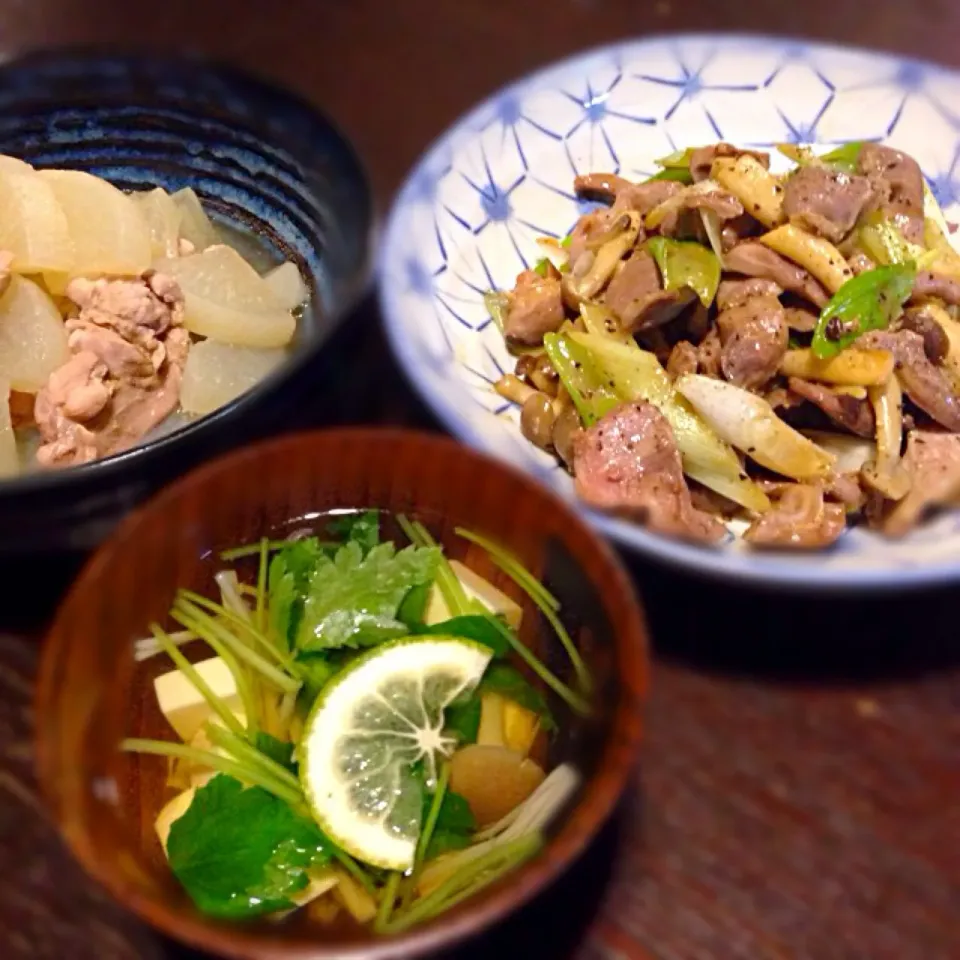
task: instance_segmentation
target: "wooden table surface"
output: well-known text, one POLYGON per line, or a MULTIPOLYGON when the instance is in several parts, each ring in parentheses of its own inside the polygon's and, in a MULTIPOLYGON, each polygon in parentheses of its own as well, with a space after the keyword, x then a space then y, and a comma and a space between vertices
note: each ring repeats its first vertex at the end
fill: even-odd
MULTIPOLYGON (((577 868, 550 894, 463 956, 600 960, 955 960, 960 957, 960 604, 950 592, 846 602, 771 597, 703 584, 633 562, 636 584, 647 602, 658 655, 645 749, 634 788, 616 820, 577 868)), ((468 106, 516 75, 578 49, 613 39, 665 31, 745 30, 816 37, 886 48, 960 66, 960 5, 946 0, 877 0, 868 6, 851 0, 751 0, 633 0, 432 0, 290 0, 271 3, 181 0, 152 4, 115 0, 1 0, 0 47, 4 53, 63 43, 92 41, 200 51, 231 60, 296 88, 334 117, 366 158, 382 210, 421 150, 468 106)), ((0 573, 0 957, 37 960, 162 960, 187 956, 115 907, 70 861, 40 807, 31 769, 31 687, 43 625, 73 566, 69 557, 0 573)), ((375 420, 435 426, 405 386, 385 347, 371 302, 352 321, 356 335, 341 347, 344 367, 362 372, 354 392, 317 391, 309 423, 375 420)))

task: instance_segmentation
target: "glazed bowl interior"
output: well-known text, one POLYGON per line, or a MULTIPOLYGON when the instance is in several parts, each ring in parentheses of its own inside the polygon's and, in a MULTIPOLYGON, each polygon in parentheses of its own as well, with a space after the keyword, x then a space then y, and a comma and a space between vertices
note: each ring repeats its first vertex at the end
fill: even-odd
MULTIPOLYGON (((520 474, 443 439, 407 432, 347 430, 291 436, 230 454, 181 479, 126 520, 89 563, 61 606, 44 648, 37 704, 39 765, 42 786, 67 843, 84 868, 130 908, 169 935, 224 956, 251 958, 361 956, 409 957, 447 946, 493 923, 543 889, 580 853, 612 810, 632 770, 641 727, 639 711, 647 681, 646 630, 631 585, 608 547, 557 499, 520 474), (431 924, 395 938, 378 940, 356 930, 320 928, 299 923, 228 926, 200 916, 169 872, 152 827, 164 799, 165 761, 118 752, 123 736, 170 737, 153 697, 151 678, 167 668, 156 659, 135 664, 132 645, 152 620, 171 625, 166 615, 178 587, 210 593, 222 549, 306 527, 320 528, 329 510, 370 507, 419 517, 448 550, 521 602, 524 597, 477 551, 453 532, 460 525, 484 534, 512 550, 560 599, 564 621, 590 667, 595 687, 593 715, 583 720, 557 709, 560 731, 552 743, 548 767, 567 760, 584 775, 579 793, 557 823, 543 852, 524 867, 431 924)), ((529 602, 521 636, 563 680, 570 680, 569 661, 529 602)))
POLYGON ((228 67, 195 59, 124 55, 96 50, 34 54, 0 66, 0 153, 20 157, 38 168, 61 167, 88 171, 126 190, 193 188, 211 217, 259 270, 288 259, 295 262, 311 293, 286 363, 247 394, 200 419, 171 418, 134 449, 89 464, 55 471, 30 472, 0 484, 0 549, 28 542, 85 548, 96 543, 113 517, 169 477, 255 433, 260 415, 311 362, 364 292, 369 279, 374 217, 367 179, 354 150, 328 121, 298 97, 228 67))

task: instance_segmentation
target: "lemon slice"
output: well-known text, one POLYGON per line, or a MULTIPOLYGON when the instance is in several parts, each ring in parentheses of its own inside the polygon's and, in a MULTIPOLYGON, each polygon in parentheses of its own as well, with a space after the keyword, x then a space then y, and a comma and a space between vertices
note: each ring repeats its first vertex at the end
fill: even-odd
POLYGON ((412 865, 421 824, 422 798, 419 780, 411 775, 410 766, 423 759, 428 781, 436 777, 436 754, 449 755, 456 741, 443 735, 444 710, 455 698, 477 686, 491 658, 491 651, 483 645, 461 638, 435 636, 402 640, 383 645, 353 662, 324 689, 309 715, 299 747, 300 776, 311 810, 323 830, 344 850, 365 863, 386 869, 405 870, 412 865))

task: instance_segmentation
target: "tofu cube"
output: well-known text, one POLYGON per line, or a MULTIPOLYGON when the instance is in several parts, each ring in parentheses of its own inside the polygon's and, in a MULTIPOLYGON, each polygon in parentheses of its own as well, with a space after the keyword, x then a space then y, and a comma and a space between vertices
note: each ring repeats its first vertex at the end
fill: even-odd
MULTIPOLYGON (((177 669, 155 678, 154 688, 160 710, 184 743, 189 743, 201 727, 214 714, 203 697, 186 676, 177 669)), ((219 656, 195 663, 195 668, 214 694, 234 713, 243 714, 243 706, 233 677, 226 663, 219 656)))
MULTIPOLYGON (((454 560, 449 562, 468 599, 477 600, 491 613, 502 616, 512 629, 519 630, 522 618, 522 608, 508 596, 459 561, 454 560)), ((450 619, 452 615, 437 585, 435 583, 430 592, 424 618, 426 625, 432 625, 450 619)))

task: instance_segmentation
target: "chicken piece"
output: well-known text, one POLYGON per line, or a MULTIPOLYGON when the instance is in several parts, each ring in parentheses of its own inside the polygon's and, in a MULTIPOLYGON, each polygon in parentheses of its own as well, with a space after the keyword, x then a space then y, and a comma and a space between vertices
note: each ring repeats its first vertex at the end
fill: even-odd
POLYGON ((112 395, 112 385, 106 382, 108 368, 97 355, 89 351, 83 351, 72 356, 70 360, 51 374, 46 385, 38 392, 34 407, 34 416, 44 442, 38 449, 37 462, 46 467, 90 462, 99 456, 96 434, 84 424, 101 413, 109 402, 112 395))
POLYGON ((881 523, 882 532, 892 537, 902 536, 914 528, 928 511, 957 501, 960 496, 960 435, 930 430, 913 430, 908 437, 906 451, 901 462, 912 478, 910 492, 887 512, 881 523))
POLYGON ((698 365, 700 374, 720 379, 721 375, 721 362, 722 346, 718 328, 712 327, 698 346, 698 365))
POLYGON ((771 280, 759 278, 748 278, 735 280, 722 280, 719 285, 716 296, 716 303, 719 311, 723 311, 731 307, 738 306, 753 297, 764 296, 776 298, 782 294, 783 290, 776 283, 771 280))
POLYGON ((950 340, 937 318, 928 305, 919 305, 908 308, 899 319, 895 328, 909 330, 923 337, 925 354, 930 362, 939 366, 950 352, 950 340))
POLYGON ((865 503, 866 495, 861 485, 859 474, 847 472, 836 475, 831 482, 826 485, 824 492, 826 498, 840 503, 849 511, 859 511, 865 503))
POLYGON ((161 338, 169 328, 183 324, 183 295, 176 281, 167 275, 152 273, 139 280, 117 280, 76 278, 68 284, 65 295, 80 308, 79 317, 67 321, 68 332, 85 323, 113 330, 129 343, 143 348, 149 355, 155 371, 161 368, 165 356, 161 338))
POLYGON ((689 289, 666 291, 662 288, 660 272, 655 260, 648 251, 642 250, 632 254, 610 281, 604 299, 605 304, 618 318, 623 329, 628 332, 645 331, 667 323, 679 314, 694 298, 695 294, 689 289))
POLYGON ((680 205, 665 217, 656 228, 659 234, 670 237, 682 237, 697 233, 701 227, 700 218, 690 219, 690 214, 702 210, 713 212, 721 224, 732 221, 738 221, 745 213, 741 201, 731 193, 719 188, 710 192, 697 192, 691 188, 687 188, 682 196, 680 205))
POLYGON ((638 212, 643 216, 670 197, 677 194, 683 189, 683 185, 675 181, 663 180, 637 184, 615 174, 603 173, 591 173, 575 177, 574 186, 575 193, 586 198, 614 205, 615 213, 632 210, 638 212))
POLYGON ((695 183, 709 178, 713 162, 718 158, 728 158, 735 159, 745 155, 751 156, 761 164, 764 168, 769 169, 770 158, 768 153, 759 151, 743 150, 725 142, 721 142, 693 150, 690 157, 690 172, 695 183))
POLYGON ((759 242, 746 241, 737 245, 725 255, 724 261, 726 270, 752 277, 758 277, 772 280, 785 290, 794 293, 821 308, 828 302, 828 296, 823 286, 806 271, 759 242))
POLYGON ((881 210, 891 219, 908 241, 922 245, 924 237, 923 206, 923 177, 919 166, 913 158, 893 148, 874 143, 867 143, 859 150, 858 165, 861 173, 866 176, 874 190, 881 210))
POLYGON ((875 197, 874 189, 867 177, 851 175, 816 163, 799 168, 789 176, 784 189, 783 211, 791 222, 834 243, 839 243, 853 228, 861 212, 875 197))
POLYGON ((727 221, 722 224, 720 234, 722 252, 727 253, 739 243, 748 238, 763 232, 762 224, 749 214, 745 213, 740 216, 727 221))
POLYGON ((671 350, 666 367, 667 372, 673 380, 685 374, 694 374, 698 372, 698 350, 690 341, 683 340, 675 344, 671 350))
POLYGON ((824 489, 819 485, 787 484, 773 508, 753 522, 744 534, 744 540, 756 546, 812 549, 825 547, 835 542, 846 528, 846 511, 840 504, 824 502, 824 489))
POLYGON ((788 347, 788 330, 783 310, 775 296, 761 295, 750 297, 723 310, 716 319, 721 343, 720 366, 724 376, 729 382, 746 389, 758 389, 775 376, 788 347))
POLYGON ((182 327, 183 297, 175 280, 160 274, 149 274, 138 280, 77 279, 68 284, 67 295, 79 308, 78 315, 66 320, 71 359, 52 374, 35 399, 34 414, 43 442, 37 453, 38 464, 48 467, 81 464, 129 448, 172 413, 178 403, 182 370, 190 344, 189 333, 182 327))
POLYGON ((542 344, 544 334, 557 331, 565 319, 560 280, 551 277, 543 278, 531 269, 519 275, 510 299, 510 304, 506 315, 504 332, 507 339, 522 344, 532 346, 542 344))
POLYGON ((929 361, 924 348, 924 338, 915 332, 905 329, 897 331, 871 331, 857 340, 858 346, 889 350, 894 354, 897 374, 903 390, 913 402, 932 418, 952 432, 960 432, 960 399, 944 371, 929 361))
POLYGON ((577 493, 590 506, 631 516, 658 532, 699 542, 715 542, 725 535, 725 527, 713 517, 696 509, 683 476, 681 461, 670 425, 656 407, 647 403, 628 403, 615 408, 582 434, 576 442, 573 469, 577 493))
POLYGON ((612 208, 613 212, 635 211, 643 217, 660 204, 683 190, 683 185, 675 181, 664 180, 638 184, 631 184, 617 193, 612 208))
POLYGON ((944 275, 921 269, 917 274, 910 297, 911 303, 929 298, 936 298, 952 305, 960 305, 960 282, 944 275))
POLYGON ((876 429, 875 415, 872 405, 865 399, 859 399, 848 394, 838 393, 821 384, 813 383, 799 378, 791 377, 788 381, 789 390, 797 396, 815 405, 834 422, 855 435, 866 437, 873 437, 876 429))
POLYGON ((800 307, 792 306, 785 306, 784 311, 787 325, 790 330, 800 333, 812 333, 816 328, 819 317, 817 313, 800 307))
POLYGON ((576 264, 583 254, 594 247, 596 238, 602 236, 609 228, 612 218, 610 209, 602 209, 588 212, 579 218, 570 233, 570 241, 568 246, 569 264, 576 264))

